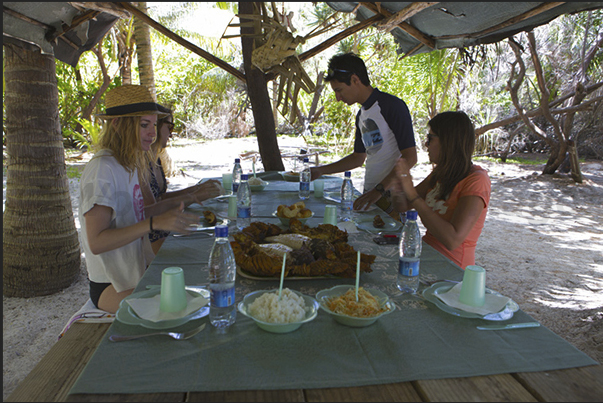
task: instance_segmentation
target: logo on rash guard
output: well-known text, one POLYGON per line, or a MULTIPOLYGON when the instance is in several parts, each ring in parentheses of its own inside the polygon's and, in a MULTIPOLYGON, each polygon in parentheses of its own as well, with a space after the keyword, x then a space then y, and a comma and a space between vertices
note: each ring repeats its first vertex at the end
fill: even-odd
POLYGON ((361 128, 362 138, 368 153, 372 154, 381 148, 384 141, 383 137, 376 122, 372 119, 367 119, 362 122, 361 128))
POLYGON ((133 189, 133 206, 136 217, 138 221, 140 221, 144 220, 144 203, 141 190, 139 184, 136 184, 133 189))

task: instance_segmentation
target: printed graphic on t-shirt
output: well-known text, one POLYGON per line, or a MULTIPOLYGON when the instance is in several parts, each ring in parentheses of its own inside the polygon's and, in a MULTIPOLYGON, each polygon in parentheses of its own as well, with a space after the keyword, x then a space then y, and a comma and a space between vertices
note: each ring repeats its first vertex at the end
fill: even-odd
POLYGON ((384 141, 384 139, 378 126, 376 122, 372 119, 365 119, 361 124, 361 130, 363 142, 368 154, 373 154, 377 152, 381 147, 384 141))
POLYGON ((437 200, 435 195, 439 193, 440 183, 438 182, 434 188, 427 193, 425 201, 426 201, 427 205, 431 207, 435 211, 442 215, 446 213, 448 208, 445 204, 445 200, 437 200))
POLYGON ((132 197, 134 210, 137 220, 140 221, 144 220, 144 203, 140 186, 136 184, 133 189, 133 193, 132 197))

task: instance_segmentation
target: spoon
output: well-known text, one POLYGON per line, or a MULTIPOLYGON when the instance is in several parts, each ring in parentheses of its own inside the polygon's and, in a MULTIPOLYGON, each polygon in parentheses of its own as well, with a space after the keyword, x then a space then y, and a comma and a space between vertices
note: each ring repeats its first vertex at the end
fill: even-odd
POLYGON ((123 335, 112 335, 109 337, 109 341, 116 342, 131 340, 155 335, 167 335, 177 340, 183 340, 188 339, 192 337, 201 331, 205 328, 205 324, 203 324, 199 327, 185 332, 160 332, 150 333, 139 335, 133 335, 129 336, 123 335))

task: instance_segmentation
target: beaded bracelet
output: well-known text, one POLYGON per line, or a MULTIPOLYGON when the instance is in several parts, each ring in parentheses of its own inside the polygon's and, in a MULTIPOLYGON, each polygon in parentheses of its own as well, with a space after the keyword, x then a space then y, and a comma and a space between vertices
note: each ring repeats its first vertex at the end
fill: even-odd
POLYGON ((151 216, 150 219, 150 232, 154 231, 153 226, 153 216, 151 216))

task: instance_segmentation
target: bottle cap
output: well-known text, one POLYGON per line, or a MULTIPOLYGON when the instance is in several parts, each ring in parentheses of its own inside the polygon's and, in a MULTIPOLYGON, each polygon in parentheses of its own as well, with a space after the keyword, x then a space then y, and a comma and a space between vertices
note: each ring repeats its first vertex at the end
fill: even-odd
POLYGON ((304 158, 303 161, 304 163, 309 162, 309 159, 308 158, 304 158))
POLYGON ((246 181, 248 180, 248 174, 241 174, 241 178, 242 182, 243 180, 246 181))
POLYGON ((410 210, 406 212, 406 218, 409 220, 417 220, 418 214, 419 213, 415 210, 410 210))
POLYGON ((221 237, 228 237, 228 226, 224 225, 217 225, 215 228, 215 236, 216 238, 221 237))
POLYGON ((345 175, 346 178, 351 178, 351 171, 346 171, 344 175, 345 175))
POLYGON ((240 158, 235 158, 235 163, 240 163, 240 158))

